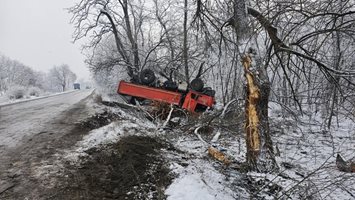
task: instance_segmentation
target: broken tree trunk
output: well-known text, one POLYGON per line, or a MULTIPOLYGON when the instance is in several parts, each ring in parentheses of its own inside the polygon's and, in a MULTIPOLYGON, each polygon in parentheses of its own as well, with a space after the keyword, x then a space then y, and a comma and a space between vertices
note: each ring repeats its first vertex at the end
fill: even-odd
POLYGON ((263 67, 251 69, 252 62, 252 58, 250 54, 247 54, 242 60, 246 81, 246 93, 245 116, 246 120, 245 124, 246 142, 247 151, 246 156, 248 166, 251 171, 269 172, 278 168, 275 159, 269 127, 268 114, 268 105, 270 90, 270 83, 266 71, 263 67))

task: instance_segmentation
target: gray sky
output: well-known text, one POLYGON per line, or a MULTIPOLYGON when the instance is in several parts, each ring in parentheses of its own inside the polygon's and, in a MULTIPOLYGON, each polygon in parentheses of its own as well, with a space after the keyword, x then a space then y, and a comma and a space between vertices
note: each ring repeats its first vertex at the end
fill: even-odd
POLYGON ((0 53, 11 58, 19 61, 35 70, 42 71, 46 71, 54 65, 68 64, 73 72, 77 74, 78 78, 89 79, 89 72, 84 63, 84 56, 80 54, 80 43, 73 44, 71 36, 74 30, 73 25, 69 24, 71 15, 64 9, 73 6, 76 0, 0 0, 0 53))

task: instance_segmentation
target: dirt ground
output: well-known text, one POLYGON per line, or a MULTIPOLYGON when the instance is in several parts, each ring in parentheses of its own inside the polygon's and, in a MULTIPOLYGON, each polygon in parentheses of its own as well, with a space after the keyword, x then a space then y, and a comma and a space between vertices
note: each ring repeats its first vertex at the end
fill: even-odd
MULTIPOLYGON (((116 142, 107 144, 99 145, 84 151, 84 155, 79 154, 78 160, 74 161, 65 157, 68 153, 93 130, 108 125, 112 122, 119 124, 129 123, 134 124, 137 119, 144 122, 152 118, 145 112, 128 107, 122 107, 120 103, 104 102, 98 106, 102 109, 92 116, 87 113, 87 104, 82 102, 62 114, 61 118, 55 119, 48 129, 30 138, 25 138, 25 144, 3 156, 0 168, 0 200, 21 199, 31 200, 44 199, 126 199, 131 200, 142 199, 168 199, 164 192, 178 176, 170 166, 172 161, 185 169, 190 167, 195 170, 189 174, 201 173, 204 177, 201 181, 208 185, 220 184, 221 190, 213 194, 217 195, 224 190, 227 182, 232 190, 242 194, 244 190, 255 199, 262 199, 265 193, 271 196, 276 196, 283 190, 282 186, 269 179, 254 178, 241 172, 240 163, 235 161, 228 167, 207 156, 205 149, 194 133, 198 124, 198 119, 203 124, 207 124, 217 117, 213 115, 207 115, 203 118, 196 119, 191 115, 189 123, 179 127, 180 131, 168 131, 177 128, 175 122, 163 128, 169 133, 163 136, 158 134, 150 134, 150 129, 142 136, 143 129, 132 128, 131 134, 122 134, 116 142), (221 172, 227 179, 220 182, 204 182, 217 177, 209 177, 211 171, 204 174, 204 163, 200 160, 208 160, 214 170, 221 172), (181 136, 187 141, 186 146, 180 146, 176 144, 181 136), (130 121, 132 116, 136 116, 134 120, 130 121), (81 121, 75 120, 81 116, 81 121)), ((236 135, 241 132, 243 124, 234 123, 244 116, 234 112, 235 115, 228 116, 229 121, 218 122, 220 126, 226 130, 237 130, 224 135, 220 140, 220 144, 226 144, 233 140, 234 152, 240 151, 240 142, 236 135)), ((216 131, 213 126, 204 126, 198 130, 204 141, 212 141, 216 131)), ((162 112, 156 112, 155 116, 160 116, 162 112)))
POLYGON ((115 120, 120 120, 120 116, 105 111, 90 117, 79 123, 74 120, 78 115, 87 114, 82 112, 86 109, 84 104, 80 104, 63 114, 62 118, 55 121, 52 126, 53 132, 43 132, 31 138, 26 138, 26 142, 21 147, 9 152, 0 167, 0 199, 106 199, 166 199, 164 192, 165 188, 171 183, 172 175, 169 171, 167 164, 160 155, 162 150, 174 151, 172 145, 160 139, 143 136, 130 136, 124 137, 116 143, 105 146, 99 149, 94 148, 87 151, 88 157, 83 158, 79 166, 59 159, 57 155, 72 147, 92 130, 106 125, 115 120), (62 130, 65 126, 67 131, 64 135, 55 130, 62 130), (38 173, 39 168, 42 172, 38 173))
POLYGON ((130 136, 122 138, 118 143, 106 146, 105 149, 90 149, 88 153, 90 158, 78 168, 71 165, 67 165, 63 178, 58 181, 62 183, 53 189, 57 192, 50 198, 57 199, 149 199, 165 199, 164 192, 165 188, 171 183, 171 179, 168 168, 166 166, 163 159, 159 156, 161 148, 168 148, 167 144, 153 138, 142 136, 130 136))

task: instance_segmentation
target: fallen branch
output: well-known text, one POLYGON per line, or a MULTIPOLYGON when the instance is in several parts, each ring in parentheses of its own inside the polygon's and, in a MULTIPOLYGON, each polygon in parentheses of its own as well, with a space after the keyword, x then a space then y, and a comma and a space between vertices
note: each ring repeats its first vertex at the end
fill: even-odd
POLYGON ((198 132, 199 129, 203 127, 201 126, 199 127, 198 127, 194 130, 194 134, 198 137, 198 139, 206 145, 211 145, 209 143, 204 140, 198 132))
POLYGON ((221 152, 217 149, 211 146, 208 149, 208 151, 209 155, 216 159, 217 160, 224 163, 225 165, 229 165, 231 162, 224 153, 221 152))
POLYGON ((163 127, 166 127, 171 118, 172 114, 172 113, 174 109, 172 104, 170 104, 171 109, 170 110, 167 118, 163 125, 163 127))
POLYGON ((227 111, 230 105, 238 101, 238 99, 234 99, 230 101, 224 106, 224 107, 222 112, 220 116, 222 118, 224 118, 227 111))
POLYGON ((218 140, 221 133, 219 132, 221 131, 217 131, 217 132, 214 136, 211 141, 211 143, 216 143, 218 140))
MULTIPOLYGON (((206 145, 209 146, 208 149, 208 153, 210 156, 223 163, 226 165, 229 165, 231 162, 232 161, 227 158, 227 155, 226 155, 210 144, 204 140, 198 132, 198 130, 203 126, 199 126, 201 127, 198 127, 194 130, 194 134, 198 137, 198 139, 206 145)), ((220 134, 220 132, 217 132, 217 133, 211 141, 212 142, 213 140, 217 141, 220 134)))

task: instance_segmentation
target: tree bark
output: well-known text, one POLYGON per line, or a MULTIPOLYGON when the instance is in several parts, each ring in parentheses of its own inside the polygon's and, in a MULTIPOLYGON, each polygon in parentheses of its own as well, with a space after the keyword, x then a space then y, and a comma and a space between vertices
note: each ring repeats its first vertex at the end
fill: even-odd
POLYGON ((167 29, 166 25, 167 24, 163 22, 163 20, 159 14, 159 6, 157 0, 154 1, 155 5, 156 13, 156 17, 158 21, 164 30, 166 35, 166 38, 168 42, 168 44, 170 48, 170 56, 171 61, 173 61, 175 57, 175 50, 174 48, 172 39, 170 35, 170 31, 167 29))
MULTIPOLYGON (((335 112, 335 110, 338 105, 338 86, 340 79, 339 77, 335 77, 333 83, 329 83, 331 88, 331 101, 329 101, 329 109, 328 107, 329 113, 328 117, 327 126, 328 130, 329 130, 332 124, 332 118, 337 115, 335 112)), ((333 68, 336 70, 340 70, 341 62, 342 58, 341 43, 341 37, 339 32, 334 32, 336 33, 333 33, 334 44, 333 57, 333 68)), ((337 20, 334 20, 334 24, 336 27, 337 20)), ((341 18, 340 22, 341 24, 343 20, 341 18)))
POLYGON ((187 0, 185 0, 184 3, 184 14, 183 31, 183 60, 185 71, 185 78, 187 83, 189 84, 189 77, 188 60, 188 53, 187 36, 187 13, 188 15, 187 6, 187 0))
POLYGON ((133 35, 130 21, 129 17, 128 8, 128 4, 127 0, 123 0, 123 2, 120 1, 120 3, 122 7, 124 14, 124 20, 125 18, 127 36, 132 46, 133 55, 134 59, 134 65, 135 69, 139 69, 140 62, 139 58, 138 47, 137 43, 136 38, 133 37, 133 35))
POLYGON ((132 68, 131 63, 124 48, 121 40, 118 34, 118 31, 114 22, 110 14, 103 10, 102 9, 101 14, 102 14, 106 16, 109 20, 112 28, 112 32, 113 32, 116 44, 116 47, 119 53, 127 64, 128 68, 128 74, 131 76, 133 72, 132 73, 132 68))
POLYGON ((278 168, 275 159, 269 126, 268 115, 268 103, 271 86, 265 69, 258 66, 256 71, 251 69, 252 59, 251 55, 244 56, 242 61, 246 80, 246 92, 245 115, 246 120, 245 125, 246 141, 247 151, 246 156, 249 169, 253 171, 264 172, 269 172, 278 168))

